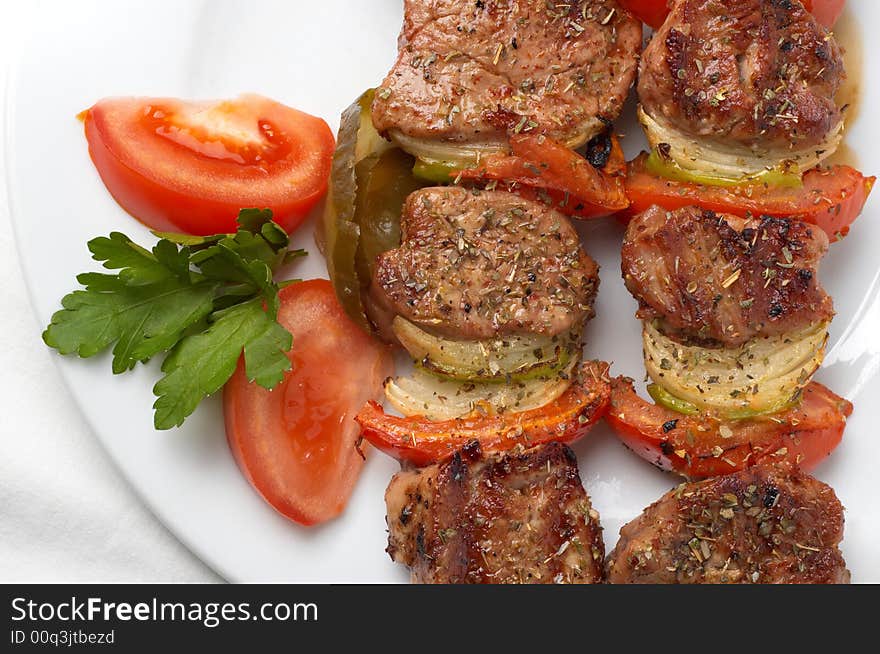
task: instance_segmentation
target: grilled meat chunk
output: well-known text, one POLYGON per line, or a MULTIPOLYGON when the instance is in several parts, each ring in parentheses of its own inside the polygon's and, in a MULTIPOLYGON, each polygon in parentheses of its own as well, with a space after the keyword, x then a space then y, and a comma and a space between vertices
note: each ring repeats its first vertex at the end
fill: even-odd
POLYGON ((833 36, 796 0, 673 0, 669 17, 647 47, 641 62, 638 92, 644 111, 662 130, 671 129, 702 143, 705 151, 735 147, 745 152, 761 153, 778 162, 803 156, 815 163, 832 153, 842 133, 842 111, 834 99, 845 73, 841 52, 833 36))
POLYGON ((658 207, 653 207, 631 221, 625 237, 622 253, 622 270, 626 286, 639 302, 638 317, 646 320, 659 319, 664 334, 683 342, 713 346, 739 347, 757 335, 778 335, 832 319, 833 302, 817 282, 817 266, 828 247, 828 238, 822 230, 802 222, 768 218, 749 220, 690 207, 668 212, 658 207))
POLYGON ((388 322, 388 316, 400 315, 426 330, 457 339, 482 340, 510 334, 539 334, 553 336, 574 330, 578 332, 593 311, 592 306, 598 286, 598 265, 582 251, 577 233, 565 216, 546 205, 500 191, 474 191, 456 187, 426 188, 409 195, 401 216, 402 246, 379 256, 370 290, 377 306, 387 315, 373 318, 381 325, 388 322))
POLYGON ((619 542, 608 558, 608 581, 615 583, 849 583, 850 576, 838 546, 843 537, 844 520, 842 506, 831 488, 795 468, 758 466, 732 475, 681 485, 647 508, 644 513, 621 529, 619 542))
POLYGON ((484 456, 475 440, 446 462, 417 470, 399 472, 392 480, 386 492, 389 545, 387 550, 394 560, 411 568, 413 583, 600 583, 603 579, 604 546, 597 515, 581 483, 575 457, 568 447, 558 442, 523 451, 484 456))
POLYGON ((399 58, 378 91, 372 108, 375 127, 405 147, 415 140, 469 146, 504 147, 509 131, 540 133, 576 148, 605 129, 619 114, 636 72, 642 32, 640 23, 621 10, 616 0, 573 0, 565 4, 515 0, 405 0, 404 25, 399 40, 399 58))

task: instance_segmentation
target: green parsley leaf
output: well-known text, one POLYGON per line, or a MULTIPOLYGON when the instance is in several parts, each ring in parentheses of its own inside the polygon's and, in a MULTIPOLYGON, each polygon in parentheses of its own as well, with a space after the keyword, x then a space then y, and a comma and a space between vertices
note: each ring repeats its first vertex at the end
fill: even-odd
MULTIPOLYGON (((225 242, 245 259, 260 259, 275 270, 288 260, 289 237, 281 227, 272 221, 272 211, 267 209, 243 209, 239 212, 238 221, 240 228, 235 234, 200 236, 159 232, 153 232, 159 237, 199 252, 194 262, 198 264, 216 254, 216 245, 221 242, 225 242)), ((293 251, 296 257, 305 255, 303 250, 293 251)))
POLYGON ((115 375, 130 370, 140 361, 145 361, 173 346, 187 328, 208 316, 213 309, 213 300, 219 284, 211 280, 194 282, 188 271, 188 252, 171 245, 175 255, 160 241, 152 253, 134 244, 122 234, 114 233, 108 238, 95 239, 88 244, 96 260, 103 261, 106 268, 123 270, 117 275, 89 273, 78 276, 78 281, 85 286, 85 290, 75 291, 62 300, 63 310, 55 313, 43 336, 45 342, 63 354, 75 353, 82 357, 91 357, 115 343, 112 368, 115 375))
POLYGON ((166 359, 162 367, 165 376, 155 385, 154 392, 158 398, 154 405, 155 412, 154 421, 156 429, 167 429, 182 424, 184 418, 193 412, 202 399, 218 391, 234 373, 239 356, 244 349, 247 378, 269 389, 282 380, 284 372, 290 369, 290 362, 285 353, 291 348, 292 336, 264 311, 259 300, 252 300, 216 314, 214 321, 206 331, 182 340, 166 359))
POLYGON ((115 232, 108 237, 95 238, 87 244, 96 261, 103 261, 106 269, 121 269, 120 278, 126 285, 142 285, 177 277, 184 280, 188 279, 189 269, 189 251, 179 251, 174 245, 161 241, 155 246, 152 253, 131 241, 123 234, 115 232))
POLYGON ((294 281, 276 283, 273 278, 278 268, 305 254, 302 250, 290 251, 288 234, 272 220, 270 210, 249 209, 240 211, 237 233, 203 236, 157 233, 160 239, 150 252, 118 232, 91 240, 88 245, 94 259, 116 274, 84 273, 76 278, 84 288, 66 295, 43 335, 46 344, 62 353, 91 357, 113 346, 112 371, 117 374, 133 369, 138 363, 167 352, 162 368, 165 375, 155 386, 155 425, 159 430, 181 425, 203 398, 219 390, 231 376, 243 351, 248 379, 270 389, 279 383, 290 366, 286 353, 292 345, 290 333, 276 322, 279 289, 294 281))

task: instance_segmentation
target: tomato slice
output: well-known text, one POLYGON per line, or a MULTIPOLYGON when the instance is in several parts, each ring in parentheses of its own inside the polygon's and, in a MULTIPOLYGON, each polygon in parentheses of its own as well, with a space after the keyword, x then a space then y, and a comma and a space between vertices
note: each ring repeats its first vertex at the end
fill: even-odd
POLYGON ((104 98, 83 114, 90 155, 109 192, 126 211, 153 229, 204 235, 235 232, 235 219, 240 208, 271 208, 277 222, 290 232, 298 226, 326 192, 335 140, 327 124, 322 120, 260 96, 248 95, 232 100, 211 103, 165 98, 104 98))
POLYGON ((421 466, 446 459, 472 441, 477 440, 484 452, 506 451, 519 444, 528 447, 555 441, 569 443, 584 437, 607 410, 610 394, 607 363, 594 361, 584 364, 578 380, 561 396, 546 406, 524 412, 472 417, 436 422, 420 416, 402 418, 385 414, 377 402, 369 402, 355 418, 361 426, 363 438, 379 449, 395 458, 421 466))
POLYGON ((394 371, 390 351, 367 335, 348 317, 338 302, 331 283, 322 279, 295 284, 282 290, 278 321, 293 334, 293 346, 289 355, 293 368, 278 387, 270 391, 247 381, 242 361, 224 389, 224 412, 227 437, 232 452, 245 476, 269 504, 286 517, 305 525, 324 522, 340 514, 348 501, 364 461, 357 447, 359 428, 353 417, 366 401, 381 395, 382 381, 394 371))
MULTIPOLYGON (((622 7, 628 11, 635 17, 653 28, 658 29, 664 22, 669 12, 669 4, 675 0, 619 0, 622 7)), ((837 22, 845 7, 845 0, 800 0, 804 7, 814 15, 819 23, 830 29, 837 22)))
POLYGON ((858 171, 848 166, 835 166, 828 168, 816 168, 804 174, 801 188, 781 188, 756 185, 737 187, 706 186, 655 176, 646 170, 647 153, 643 153, 630 163, 625 189, 631 203, 629 209, 623 217, 631 217, 655 205, 671 210, 693 205, 718 212, 732 214, 744 217, 766 215, 800 220, 818 225, 834 240, 846 235, 851 225, 861 213, 876 181, 876 177, 865 177, 858 171))
POLYGON ((482 182, 493 181, 505 183, 509 190, 529 199, 542 200, 573 217, 590 218, 606 215, 625 209, 629 206, 624 183, 625 160, 617 136, 610 136, 610 151, 601 170, 596 168, 586 159, 567 147, 542 136, 520 134, 510 137, 511 155, 489 155, 475 168, 456 172, 462 179, 482 182))
POLYGON ((698 479, 727 474, 759 464, 782 461, 793 462, 808 472, 832 452, 841 441, 847 418, 853 412, 853 405, 817 382, 813 382, 804 389, 802 401, 798 406, 782 413, 737 421, 725 421, 709 415, 688 416, 648 402, 636 394, 631 378, 619 377, 611 381, 611 400, 606 419, 622 441, 637 454, 660 468, 694 479, 698 479))

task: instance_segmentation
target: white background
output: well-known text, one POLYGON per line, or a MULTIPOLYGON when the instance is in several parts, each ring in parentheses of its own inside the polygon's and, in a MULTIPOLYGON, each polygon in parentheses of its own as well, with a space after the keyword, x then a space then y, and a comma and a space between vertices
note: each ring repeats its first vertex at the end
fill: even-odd
MULTIPOLYGON (((59 375, 51 354, 40 339, 41 328, 30 306, 7 213, 3 160, 0 156, 0 338, 0 510, 0 582, 214 582, 220 579, 179 542, 144 506, 118 472, 83 419, 59 375)), ((0 0, 0 89, 6 89, 6 68, 26 21, 26 14, 37 3, 0 0)))

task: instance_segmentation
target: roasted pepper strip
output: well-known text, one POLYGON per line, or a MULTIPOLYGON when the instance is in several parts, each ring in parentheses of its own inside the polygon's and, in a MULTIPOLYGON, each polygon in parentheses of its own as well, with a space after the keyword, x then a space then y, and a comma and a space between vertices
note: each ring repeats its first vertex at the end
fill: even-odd
POLYGON ((376 257, 400 245, 400 217, 405 199, 413 192, 425 185, 411 175, 414 158, 399 149, 388 149, 375 159, 371 157, 356 165, 357 187, 357 196, 354 219, 359 226, 360 232, 356 264, 358 275, 363 286, 368 285, 374 272, 376 257))
POLYGON ((455 162, 435 160, 426 160, 419 157, 415 163, 412 170, 413 176, 419 179, 434 183, 444 184, 448 184, 454 181, 457 176, 460 169, 461 165, 455 162))
POLYGON ((342 114, 324 217, 317 235, 327 261, 328 271, 338 298, 349 316, 368 332, 372 333, 364 292, 370 281, 377 255, 400 245, 400 214, 405 197, 425 184, 412 176, 413 158, 401 150, 392 148, 373 128, 370 113, 373 91, 367 91, 342 114))
POLYGON ((798 188, 782 188, 758 184, 730 187, 707 186, 669 179, 651 173, 647 168, 648 154, 643 153, 629 164, 626 189, 631 205, 623 217, 633 216, 655 205, 671 210, 696 204, 706 209, 746 217, 766 215, 800 220, 818 225, 834 240, 846 235, 852 223, 861 213, 875 182, 876 177, 866 177, 848 165, 814 169, 803 174, 803 185, 798 188))
POLYGON ((443 460, 472 440, 478 440, 484 452, 505 451, 517 445, 531 446, 554 441, 570 443, 582 438, 605 413, 610 399, 609 368, 607 363, 594 361, 584 364, 577 379, 565 393, 549 405, 529 411, 489 416, 476 416, 440 422, 433 422, 423 417, 403 418, 387 415, 379 404, 370 401, 355 418, 362 428, 362 438, 392 457, 421 466, 443 460))
POLYGON ((637 395, 631 379, 619 376, 611 381, 611 401, 606 420, 625 444, 638 455, 665 470, 672 471, 689 478, 698 479, 732 473, 760 463, 790 461, 809 471, 832 452, 841 441, 847 418, 853 412, 853 405, 817 382, 813 382, 804 389, 800 404, 777 414, 741 420, 723 420, 709 414, 685 415, 659 405, 651 404, 637 395))
POLYGON ((625 165, 622 151, 615 135, 611 137, 611 151, 604 166, 599 170, 586 159, 563 145, 541 136, 520 134, 510 137, 511 155, 492 155, 486 158, 475 168, 459 171, 455 174, 463 180, 504 182, 511 190, 530 199, 536 199, 551 203, 564 213, 575 217, 588 218, 605 215, 626 209, 629 205, 625 190, 623 171, 625 165))

